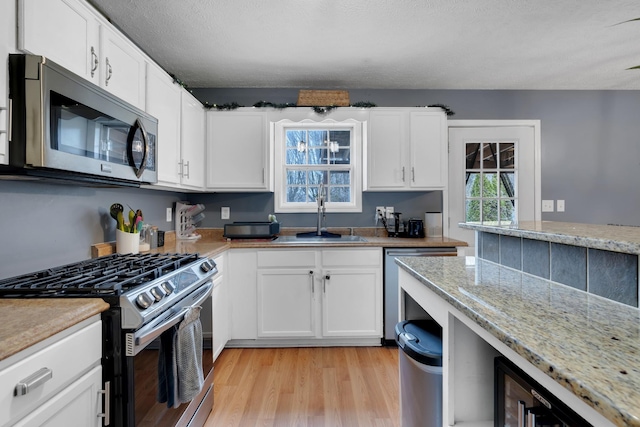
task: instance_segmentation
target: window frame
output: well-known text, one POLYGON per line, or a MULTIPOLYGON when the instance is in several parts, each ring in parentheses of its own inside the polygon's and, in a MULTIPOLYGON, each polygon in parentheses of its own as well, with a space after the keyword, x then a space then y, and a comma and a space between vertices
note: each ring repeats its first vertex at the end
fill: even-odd
MULTIPOLYGON (((286 165, 286 130, 300 129, 309 130, 333 130, 346 129, 351 131, 350 166, 338 165, 334 168, 340 170, 348 169, 351 173, 351 201, 347 203, 343 202, 334 202, 326 201, 325 206, 326 212, 331 213, 362 212, 362 149, 364 145, 366 122, 359 121, 351 119, 340 121, 329 119, 321 121, 307 120, 298 121, 284 120, 271 123, 273 128, 272 135, 274 151, 274 213, 304 213, 317 212, 317 205, 315 201, 300 203, 286 202, 286 169, 292 165, 286 165)), ((296 169, 318 170, 318 165, 296 165, 296 169)), ((330 165, 325 165, 330 169, 330 165)))

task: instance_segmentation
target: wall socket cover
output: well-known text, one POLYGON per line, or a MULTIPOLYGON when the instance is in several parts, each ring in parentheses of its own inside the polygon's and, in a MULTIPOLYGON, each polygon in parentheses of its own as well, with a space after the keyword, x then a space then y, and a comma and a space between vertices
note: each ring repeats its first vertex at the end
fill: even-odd
POLYGON ((173 216, 172 209, 173 208, 170 207, 166 208, 166 220, 167 222, 171 222, 173 220, 172 217, 173 216))
POLYGON ((221 207, 221 219, 229 219, 230 217, 230 207, 221 207))
POLYGON ((542 212, 554 212, 554 200, 542 200, 542 212))

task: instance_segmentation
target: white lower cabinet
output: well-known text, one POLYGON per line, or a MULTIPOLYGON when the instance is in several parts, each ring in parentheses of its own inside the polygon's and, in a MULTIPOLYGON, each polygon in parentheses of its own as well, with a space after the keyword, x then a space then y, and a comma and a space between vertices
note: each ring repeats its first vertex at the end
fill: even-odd
POLYGON ((301 250, 280 249, 258 250, 256 256, 256 294, 257 324, 256 339, 273 338, 326 340, 348 338, 380 338, 382 333, 382 256, 380 248, 333 248, 301 250))
POLYGON ((102 426, 104 418, 100 416, 103 411, 104 397, 102 393, 102 368, 100 363, 102 354, 102 329, 100 316, 96 315, 32 347, 24 350, 0 362, 0 425, 65 427, 70 426, 102 426), (18 383, 28 383, 41 376, 41 381, 34 381, 25 394, 15 393, 18 383))

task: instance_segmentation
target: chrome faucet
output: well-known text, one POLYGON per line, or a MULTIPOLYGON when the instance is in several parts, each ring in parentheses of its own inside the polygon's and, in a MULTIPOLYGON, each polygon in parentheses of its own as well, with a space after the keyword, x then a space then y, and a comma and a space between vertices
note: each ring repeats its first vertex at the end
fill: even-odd
POLYGON ((317 215, 317 226, 316 235, 321 237, 323 226, 323 221, 325 217, 325 202, 324 185, 325 184, 321 183, 319 189, 317 199, 318 212, 317 215))

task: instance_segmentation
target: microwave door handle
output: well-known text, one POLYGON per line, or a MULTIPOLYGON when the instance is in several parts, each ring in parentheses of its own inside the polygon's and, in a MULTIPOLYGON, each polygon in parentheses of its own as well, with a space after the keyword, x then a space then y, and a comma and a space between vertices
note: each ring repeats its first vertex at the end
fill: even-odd
POLYGON ((130 128, 127 140, 127 154, 129 158, 129 163, 131 167, 133 167, 137 178, 141 177, 145 169, 148 155, 149 145, 148 137, 145 129, 140 120, 141 119, 136 119, 134 125, 130 128), (143 146, 143 155, 140 166, 136 165, 133 159, 133 141, 138 129, 139 131, 140 129, 143 146))
POLYGON ((526 405, 524 401, 520 400, 519 399, 517 406, 517 427, 526 427, 526 405))

